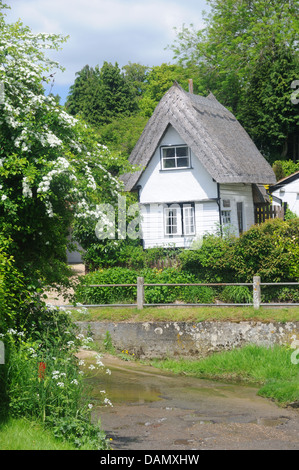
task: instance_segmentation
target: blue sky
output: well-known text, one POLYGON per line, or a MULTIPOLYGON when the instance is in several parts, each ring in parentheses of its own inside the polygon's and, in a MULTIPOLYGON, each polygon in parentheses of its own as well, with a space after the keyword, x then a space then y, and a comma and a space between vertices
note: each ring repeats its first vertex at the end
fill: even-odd
POLYGON ((14 22, 21 19, 24 24, 30 27, 33 33, 43 32, 61 34, 70 38, 63 46, 63 50, 50 55, 66 69, 64 73, 58 72, 55 77, 55 82, 52 92, 61 96, 63 104, 67 95, 70 85, 74 82, 75 74, 87 64, 93 67, 97 65, 101 67, 104 61, 113 63, 117 62, 121 67, 131 62, 151 66, 172 62, 172 51, 165 49, 167 45, 172 44, 176 36, 174 28, 180 29, 184 23, 187 27, 192 23, 198 30, 203 26, 202 11, 208 11, 208 6, 205 0, 155 0, 151 1, 141 0, 4 0, 12 8, 7 13, 7 22, 14 22))

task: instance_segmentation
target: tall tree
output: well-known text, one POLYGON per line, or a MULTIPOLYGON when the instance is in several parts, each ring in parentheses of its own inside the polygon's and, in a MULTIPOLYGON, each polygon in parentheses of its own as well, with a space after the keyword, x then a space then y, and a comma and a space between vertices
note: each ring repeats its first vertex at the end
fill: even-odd
POLYGON ((188 80, 193 78, 194 84, 194 93, 201 94, 205 92, 205 90, 202 84, 198 68, 191 65, 185 66, 174 64, 167 64, 165 63, 159 66, 155 66, 150 69, 147 75, 147 85, 140 101, 139 105, 141 112, 144 116, 150 117, 152 114, 155 108, 163 96, 173 84, 176 80, 184 89, 188 90, 188 80))
POLYGON ((81 114, 84 119, 91 124, 97 126, 108 123, 118 116, 130 114, 137 110, 136 91, 119 67, 117 63, 114 65, 105 61, 101 69, 98 66, 94 69, 86 66, 78 73, 74 84, 71 88, 66 103, 66 109, 73 115, 81 114))

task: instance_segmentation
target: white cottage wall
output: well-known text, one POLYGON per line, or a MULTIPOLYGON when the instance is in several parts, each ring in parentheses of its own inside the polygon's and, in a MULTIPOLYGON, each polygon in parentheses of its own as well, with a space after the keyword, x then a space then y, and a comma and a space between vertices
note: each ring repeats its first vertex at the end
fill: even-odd
MULTIPOLYGON (((288 184, 286 184, 279 189, 275 191, 273 191, 272 195, 277 197, 288 204, 289 209, 299 217, 299 176, 298 179, 297 179, 292 182, 288 184)), ((273 201, 274 206, 275 205, 275 201, 273 201)))
POLYGON ((233 231, 236 235, 239 235, 239 231, 237 209, 237 203, 242 203, 243 211, 242 217, 243 227, 243 231, 247 231, 255 222, 254 217, 254 207, 252 189, 252 184, 240 184, 221 184, 220 187, 221 209, 224 210, 229 210, 231 213, 231 227, 233 231), (230 207, 224 207, 224 201, 230 201, 230 207))
POLYGON ((185 169, 181 169, 161 170, 161 159, 160 150, 162 146, 171 145, 185 145, 185 143, 174 128, 170 126, 160 142, 158 147, 147 167, 144 171, 138 183, 141 187, 139 192, 141 204, 154 203, 163 203, 184 202, 197 201, 214 198, 217 198, 217 185, 210 175, 201 164, 196 156, 191 153, 191 168, 185 169))
POLYGON ((185 145, 185 143, 174 128, 170 126, 161 140, 157 149, 139 181, 139 198, 141 206, 142 230, 144 248, 159 246, 170 247, 190 247, 194 239, 199 238, 207 232, 215 232, 217 223, 219 223, 219 209, 216 201, 217 195, 217 184, 195 156, 191 152, 191 168, 161 170, 161 147, 171 145, 185 145), (177 203, 194 203, 196 232, 194 236, 165 236, 164 227, 164 209, 166 205, 177 203))

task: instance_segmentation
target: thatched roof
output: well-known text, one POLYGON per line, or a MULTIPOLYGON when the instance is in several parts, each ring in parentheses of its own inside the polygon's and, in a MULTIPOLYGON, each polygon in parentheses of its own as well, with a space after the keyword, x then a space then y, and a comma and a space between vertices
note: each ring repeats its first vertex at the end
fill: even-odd
POLYGON ((211 94, 207 98, 186 92, 175 82, 159 103, 156 108, 131 154, 129 160, 132 165, 140 167, 139 171, 121 177, 125 184, 125 190, 129 191, 135 189, 138 184, 138 180, 152 157, 168 127, 172 125, 214 180, 219 183, 241 183, 274 184, 276 180, 275 175, 271 167, 258 150, 249 136, 233 115, 211 94))

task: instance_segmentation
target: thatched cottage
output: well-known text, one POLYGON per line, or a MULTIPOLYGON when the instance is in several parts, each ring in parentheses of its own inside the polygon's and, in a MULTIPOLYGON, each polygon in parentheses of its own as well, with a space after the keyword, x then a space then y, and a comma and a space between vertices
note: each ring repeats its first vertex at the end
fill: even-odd
POLYGON ((212 233, 224 226, 230 226, 238 235, 254 224, 254 199, 261 196, 263 185, 274 184, 276 179, 272 169, 235 117, 211 94, 207 97, 195 95, 190 91, 186 93, 176 82, 160 101, 131 154, 129 161, 139 170, 123 176, 126 191, 138 191, 142 217, 142 235, 144 247, 163 246, 190 247, 193 240, 198 239, 208 232, 212 233))

